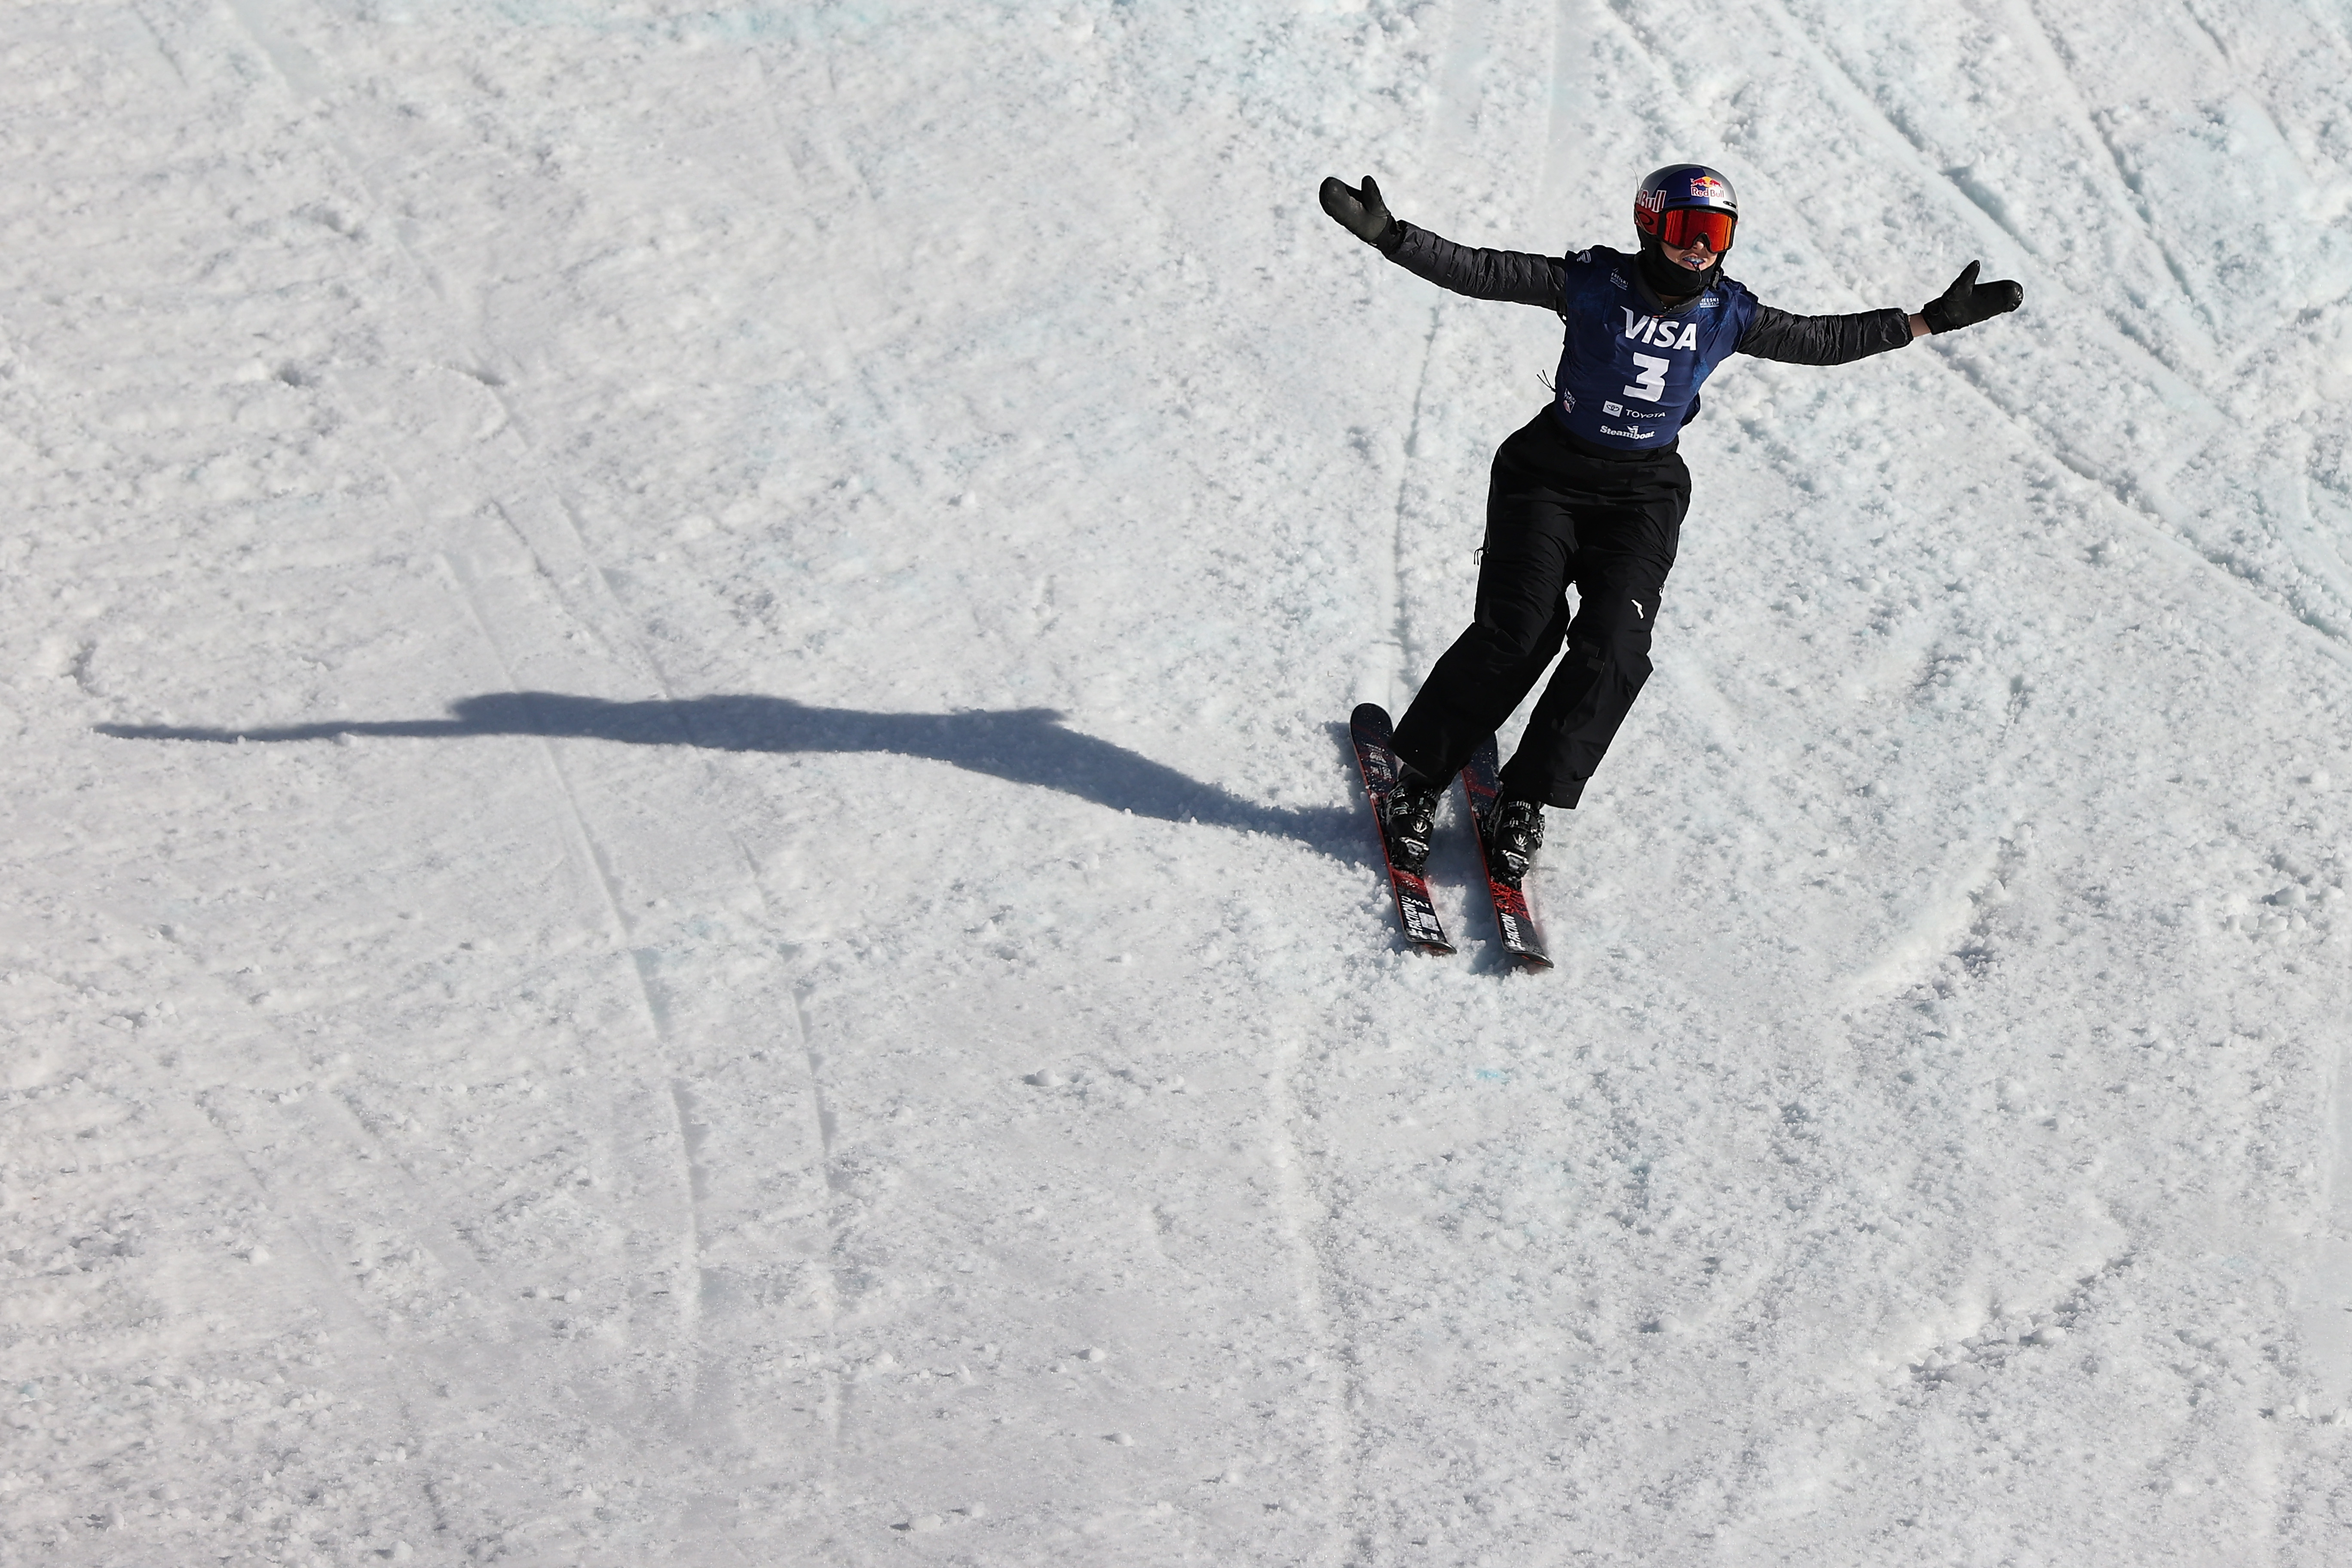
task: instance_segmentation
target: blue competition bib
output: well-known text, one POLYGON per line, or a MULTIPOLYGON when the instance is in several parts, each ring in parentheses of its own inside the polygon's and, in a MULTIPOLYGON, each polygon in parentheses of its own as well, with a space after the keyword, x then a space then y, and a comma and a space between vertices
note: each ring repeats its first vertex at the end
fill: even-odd
POLYGON ((1559 412, 1571 433, 1596 445, 1626 451, 1663 448, 1675 441, 1683 426, 1697 411, 1699 388, 1714 368, 1736 350, 1758 307, 1755 299, 1742 285, 1723 277, 1706 293, 1671 314, 1659 314, 1645 307, 1633 281, 1636 258, 1597 246, 1566 258, 1566 282, 1559 308, 1567 328, 1555 384, 1559 412))

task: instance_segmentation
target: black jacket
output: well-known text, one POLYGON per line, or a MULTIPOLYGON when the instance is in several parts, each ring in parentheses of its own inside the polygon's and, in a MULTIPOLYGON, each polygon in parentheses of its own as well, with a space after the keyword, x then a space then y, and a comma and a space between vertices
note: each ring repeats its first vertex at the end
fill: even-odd
MULTIPOLYGON (((1564 294, 1563 258, 1527 253, 1465 247, 1398 219, 1381 237, 1380 248, 1388 258, 1427 280, 1467 297, 1522 303, 1558 311, 1564 294)), ((1775 361, 1820 365, 1843 363, 1906 345, 1913 338, 1906 312, 1896 307, 1848 315, 1799 316, 1761 304, 1736 352, 1775 361)))

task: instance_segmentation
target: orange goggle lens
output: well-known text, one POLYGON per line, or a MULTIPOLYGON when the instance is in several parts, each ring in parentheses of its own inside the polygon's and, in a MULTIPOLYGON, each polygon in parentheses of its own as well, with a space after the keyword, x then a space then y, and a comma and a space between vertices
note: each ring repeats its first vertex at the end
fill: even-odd
POLYGON ((1710 208, 1678 208, 1663 213, 1658 228, 1659 236, 1664 245, 1677 248, 1687 247, 1704 238, 1713 252, 1720 255, 1730 247, 1737 217, 1732 214, 1710 208))

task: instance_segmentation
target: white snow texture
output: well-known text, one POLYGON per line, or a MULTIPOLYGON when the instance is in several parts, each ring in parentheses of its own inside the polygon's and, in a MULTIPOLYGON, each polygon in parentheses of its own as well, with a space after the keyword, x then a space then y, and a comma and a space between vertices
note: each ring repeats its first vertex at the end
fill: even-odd
POLYGON ((2319 1564, 2352 1561, 2352 753, 2351 16, 2340 1, 1118 0, 726 4, 714 0, 16 0, 1 22, 0 766, 0 1564, 2319 1564), (1398 214, 1462 241, 1540 250, 1629 242, 1637 177, 1690 157, 1726 170, 1745 210, 1731 272, 1784 310, 1918 309, 1971 258, 2026 288, 2019 314, 1833 370, 1729 361, 1684 442, 1696 487, 1644 697, 1529 884, 1559 968, 1506 973, 1454 801, 1433 872, 1462 952, 1433 961, 1402 947, 1339 728, 1359 700, 1401 707, 1468 616, 1490 451, 1544 404, 1557 319, 1441 294, 1325 217, 1317 182, 1375 174, 1398 214))

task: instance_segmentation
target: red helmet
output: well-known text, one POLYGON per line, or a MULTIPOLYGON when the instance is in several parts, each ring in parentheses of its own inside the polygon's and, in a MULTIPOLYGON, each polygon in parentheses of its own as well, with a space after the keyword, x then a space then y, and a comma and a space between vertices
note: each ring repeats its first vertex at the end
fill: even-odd
POLYGON ((1647 175, 1636 191, 1633 220, 1643 237, 1679 249, 1705 237, 1711 250, 1719 257, 1730 247, 1738 215, 1736 195, 1727 179, 1717 171, 1700 164, 1668 165, 1647 175))

